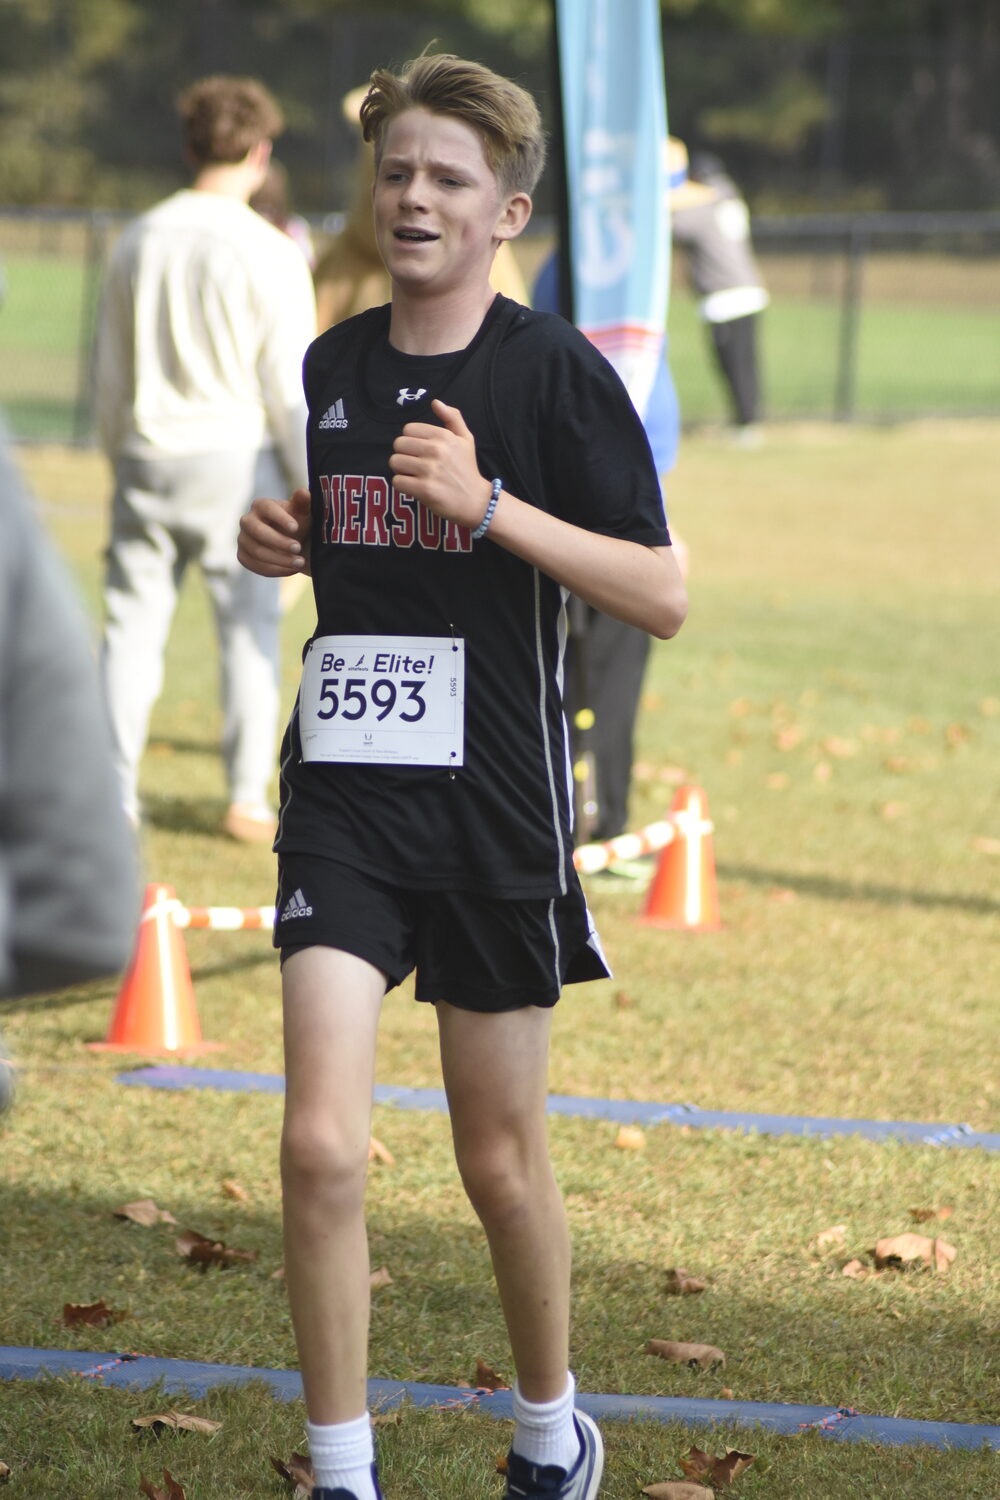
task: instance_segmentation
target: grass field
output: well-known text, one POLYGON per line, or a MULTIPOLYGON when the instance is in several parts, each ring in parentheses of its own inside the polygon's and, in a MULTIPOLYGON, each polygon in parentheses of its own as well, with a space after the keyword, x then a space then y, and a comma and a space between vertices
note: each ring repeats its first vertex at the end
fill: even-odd
MULTIPOLYGON (((641 898, 594 881, 588 893, 617 978, 571 990, 556 1011, 553 1092, 695 1103, 705 1108, 945 1122, 998 1131, 996 918, 1000 912, 1000 702, 995 647, 999 514, 996 425, 967 422, 871 431, 816 427, 774 428, 759 452, 737 452, 706 436, 687 443, 669 496, 673 523, 692 547, 691 615, 677 641, 655 646, 640 725, 633 824, 661 816, 681 775, 704 786, 713 818, 723 929, 711 935, 668 933, 636 923, 641 898)), ((640 1150, 618 1150, 614 1124, 554 1118, 551 1147, 570 1215, 575 1257, 574 1364, 582 1390, 811 1403, 948 1422, 1000 1422, 996 1234, 1000 1173, 993 1154, 846 1138, 818 1141, 655 1127, 640 1150), (950 1270, 846 1279, 840 1269, 882 1237, 913 1229, 943 1236, 957 1251, 950 1270), (728 1362, 716 1375, 667 1364, 642 1352, 651 1337, 717 1344, 728 1362), (679 1265, 711 1282, 701 1297, 665 1297, 664 1270, 679 1265), (843 1245, 817 1249, 817 1233, 844 1224, 843 1245), (948 1208, 948 1222, 912 1217, 948 1208)), ((282 1286, 276 1147, 281 1102, 271 1096, 143 1091, 115 1084, 119 1061, 84 1050, 107 1029, 114 983, 7 1009, 3 1026, 22 1064, 19 1102, 0 1135, 0 1342, 293 1368, 296 1359, 282 1286), (147 1195, 187 1226, 259 1253, 257 1262, 201 1277, 175 1254, 171 1228, 142 1229, 112 1217, 115 1206, 147 1195), (128 1318, 109 1330, 63 1328, 62 1305, 103 1300, 128 1318)), ((303 1447, 302 1407, 277 1404, 257 1388, 192 1401, 57 1382, 0 1386, 0 1460, 13 1468, 9 1494, 39 1500, 123 1500, 168 1466, 192 1500, 263 1500, 291 1493, 267 1463, 303 1447), (130 1419, 177 1404, 224 1423, 216 1436, 136 1437, 130 1419)), ((481 1236, 455 1181, 445 1118, 377 1109, 375 1129, 397 1161, 373 1170, 370 1191, 371 1254, 394 1278, 374 1299, 372 1375, 446 1383, 473 1382, 478 1357, 512 1375, 481 1236)), ((145 878, 172 883, 185 903, 261 904, 273 899, 272 856, 217 837, 224 800, 207 601, 195 582, 182 602, 145 769, 145 878)), ((682 1476, 677 1459, 693 1444, 757 1455, 730 1493, 753 1500, 1000 1496, 1000 1454, 834 1443, 816 1434, 779 1438, 732 1423, 722 1430, 608 1423, 607 1500, 634 1500, 644 1485, 682 1476)), ((204 1034, 226 1048, 210 1065, 280 1071, 276 962, 262 935, 189 933, 187 941, 204 1034)), ((386 1500, 496 1499, 507 1430, 482 1416, 409 1410, 377 1434, 386 1500)), ((107 476, 93 455, 41 449, 23 455, 49 524, 96 612, 107 476)), ((404 990, 386 1001, 378 1075, 383 1083, 438 1086, 433 1020, 404 990)), ((311 615, 304 599, 286 621, 287 696, 311 615)))
MULTIPOLYGON (((851 413, 862 419, 886 421, 921 415, 994 415, 1000 383, 1000 315, 994 262, 964 267, 958 258, 898 257, 873 259, 867 272, 852 381, 851 413), (967 292, 978 288, 978 303, 967 292)), ((69 252, 29 253, 25 246, 4 256, 9 293, 0 318, 0 397, 18 437, 39 441, 71 441, 87 433, 92 422, 85 373, 97 282, 86 278, 78 244, 69 252)), ((809 257, 779 257, 767 265, 774 301, 761 323, 761 359, 765 409, 774 418, 795 419, 837 416, 841 326, 841 261, 832 257, 821 280, 809 257)), ((692 301, 678 272, 669 321, 671 363, 686 424, 727 421, 725 396, 692 301)), ((538 241, 524 245, 520 257, 529 286, 539 259, 538 241)))

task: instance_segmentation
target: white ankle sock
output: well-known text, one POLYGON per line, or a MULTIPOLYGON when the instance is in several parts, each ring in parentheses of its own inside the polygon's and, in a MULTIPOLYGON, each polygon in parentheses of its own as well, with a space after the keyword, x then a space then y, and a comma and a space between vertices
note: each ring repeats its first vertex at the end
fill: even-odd
POLYGON ((367 1412, 360 1417, 344 1423, 321 1425, 306 1422, 310 1453, 318 1488, 345 1489, 359 1500, 378 1500, 371 1473, 374 1451, 371 1423, 367 1412))
POLYGON ((529 1403, 522 1395, 516 1380, 513 1388, 512 1400, 515 1425, 512 1448, 519 1457, 530 1463, 540 1466, 555 1465, 567 1471, 575 1464, 580 1452, 580 1441, 573 1423, 575 1387, 574 1377, 570 1373, 566 1390, 563 1396, 547 1403, 529 1403))

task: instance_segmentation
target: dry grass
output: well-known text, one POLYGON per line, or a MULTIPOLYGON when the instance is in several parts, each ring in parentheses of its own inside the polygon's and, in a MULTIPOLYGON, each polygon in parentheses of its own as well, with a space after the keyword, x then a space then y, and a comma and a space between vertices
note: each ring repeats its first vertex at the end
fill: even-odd
MULTIPOLYGON (((993 657, 999 500, 993 478, 994 427, 773 433, 760 453, 737 453, 708 439, 688 443, 670 495, 672 520, 692 546, 692 617, 677 641, 655 649, 642 720, 634 822, 662 814, 678 767, 705 787, 714 819, 723 931, 712 935, 669 934, 637 924, 638 899, 594 884, 591 901, 617 970, 614 984, 576 987, 558 1008, 552 1086, 556 1092, 681 1101, 725 1109, 941 1120, 998 1131, 995 1006, 998 887, 1000 704, 993 657)), ((640 1151, 617 1150, 611 1123, 553 1120, 552 1151, 569 1209, 577 1262, 574 1360, 582 1389, 718 1397, 855 1406, 870 1413, 997 1423, 993 1227, 1000 1198, 995 1155, 844 1139, 825 1142, 655 1128, 640 1151), (848 1280, 839 1266, 882 1236, 915 1227, 911 1209, 954 1209, 939 1231, 958 1251, 952 1270, 848 1280), (689 1338, 727 1351, 725 1379, 648 1358, 648 1337, 689 1338), (666 1298, 662 1272, 677 1263, 711 1280, 702 1297, 666 1298), (844 1246, 817 1252, 814 1235, 833 1223, 845 1224, 844 1246)), ((24 1062, 20 1104, 3 1129, 3 1341, 47 1347, 124 1347, 203 1360, 291 1367, 295 1357, 281 1283, 275 1144, 280 1106, 273 1096, 127 1090, 114 1082, 117 1063, 82 1049, 106 1027, 114 985, 13 1009, 4 1024, 24 1062), (149 1194, 189 1226, 259 1252, 256 1264, 199 1277, 175 1255, 169 1228, 142 1230, 111 1217, 118 1203, 149 1194), (60 1327, 62 1303, 102 1298, 131 1316, 106 1334, 60 1327), (225 1197, 224 1179, 246 1187, 246 1203, 225 1197)), ((476 1357, 511 1373, 481 1236, 455 1181, 445 1118, 379 1109, 376 1127, 398 1164, 374 1173, 369 1197, 373 1255, 394 1277, 375 1302, 372 1374, 449 1383, 473 1379, 476 1357)), ((257 1392, 218 1392, 191 1406, 226 1423, 217 1438, 136 1439, 127 1424, 159 1398, 55 1383, 0 1388, 0 1458, 13 1466, 12 1496, 119 1500, 167 1465, 199 1500, 260 1500, 283 1492, 265 1459, 302 1444, 301 1413, 257 1392)), ((271 856, 221 841, 215 830, 224 803, 206 602, 196 587, 182 604, 144 780, 152 815, 143 842, 147 876, 174 884, 184 901, 258 904, 272 897, 271 856)), ((642 1485, 679 1475, 678 1455, 713 1438, 759 1455, 733 1492, 747 1498, 997 1495, 996 1455, 834 1444, 816 1437, 610 1424, 607 1500, 633 1500, 642 1485)), ((187 941, 204 1033, 227 1048, 214 1065, 280 1070, 275 963, 265 936, 189 933, 187 941)), ((507 1433, 482 1417, 412 1412, 379 1433, 387 1497, 497 1496, 493 1461, 507 1433)), ((93 456, 40 450, 25 457, 55 533, 94 603, 106 477, 93 456)), ((387 1083, 438 1084, 434 1018, 402 992, 387 1002, 378 1077, 387 1083)), ((310 611, 303 600, 287 629, 288 694, 310 611)))

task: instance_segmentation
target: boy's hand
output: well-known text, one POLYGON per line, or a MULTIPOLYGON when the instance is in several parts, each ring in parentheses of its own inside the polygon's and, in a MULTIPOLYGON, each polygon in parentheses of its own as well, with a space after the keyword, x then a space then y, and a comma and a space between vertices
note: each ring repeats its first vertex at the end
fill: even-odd
POLYGON ((394 443, 390 464, 394 489, 412 496, 442 517, 475 529, 483 519, 490 498, 491 484, 478 470, 474 439, 458 409, 435 399, 431 406, 445 426, 439 427, 423 423, 408 423, 394 443))
POLYGON ((240 563, 250 571, 265 577, 286 577, 308 571, 308 548, 311 523, 311 498, 308 490, 298 488, 287 501, 264 498, 255 499, 250 509, 240 520, 237 556, 240 563))

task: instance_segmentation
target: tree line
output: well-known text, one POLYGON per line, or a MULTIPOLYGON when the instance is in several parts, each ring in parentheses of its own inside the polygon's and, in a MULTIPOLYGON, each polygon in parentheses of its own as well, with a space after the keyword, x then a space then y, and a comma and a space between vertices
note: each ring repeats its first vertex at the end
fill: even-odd
MULTIPOLYGON (((299 209, 315 213, 346 206, 356 143, 339 107, 342 96, 381 63, 399 63, 432 41, 513 74, 536 92, 550 121, 554 104, 550 0, 296 0, 60 0, 0 0, 0 203, 137 208, 184 180, 172 100, 190 79, 216 70, 258 75, 280 98, 289 125, 278 149, 291 174, 299 209)), ((720 154, 758 209, 834 207, 971 208, 1000 206, 1000 127, 995 104, 1000 76, 1000 8, 991 0, 663 0, 664 52, 671 128, 691 145, 720 154)))

